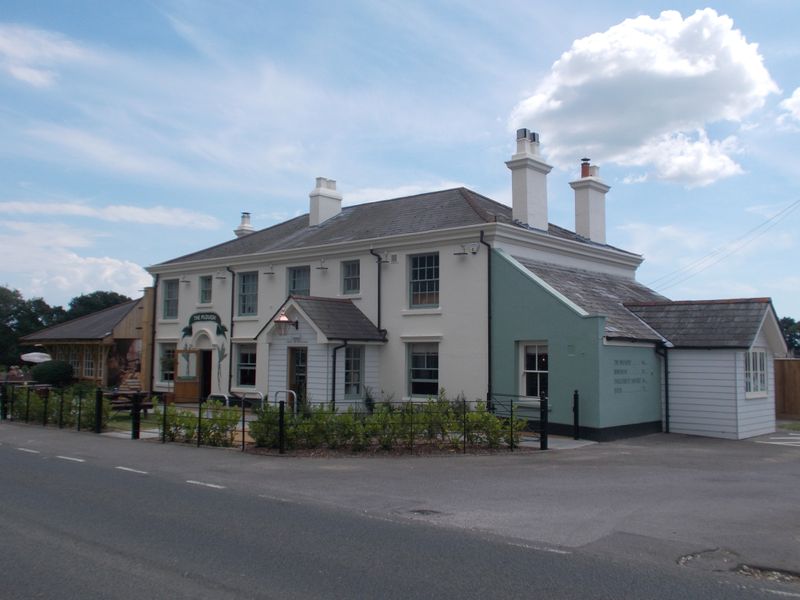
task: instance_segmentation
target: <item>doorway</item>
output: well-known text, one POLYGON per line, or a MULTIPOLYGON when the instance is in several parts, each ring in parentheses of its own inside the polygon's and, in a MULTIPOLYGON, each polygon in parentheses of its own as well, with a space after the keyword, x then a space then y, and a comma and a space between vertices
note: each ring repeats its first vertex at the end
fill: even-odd
MULTIPOLYGON (((306 398, 307 372, 307 348, 303 347, 295 347, 287 349, 289 353, 288 370, 288 389, 294 391, 297 396, 298 409, 304 405, 306 398)), ((293 411, 295 407, 291 407, 293 411)))
POLYGON ((212 367, 212 350, 201 350, 201 364, 200 389, 201 399, 206 400, 211 393, 212 367))

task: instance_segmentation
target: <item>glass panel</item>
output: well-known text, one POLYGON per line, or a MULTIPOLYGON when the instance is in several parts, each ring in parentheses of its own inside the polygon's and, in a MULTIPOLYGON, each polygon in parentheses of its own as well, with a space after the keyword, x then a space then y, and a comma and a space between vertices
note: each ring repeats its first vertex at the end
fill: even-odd
POLYGON ((526 346, 525 365, 525 371, 532 371, 536 370, 537 361, 536 358, 536 346, 526 346))
POLYGON ((539 347, 538 350, 537 370, 542 371, 548 371, 548 356, 546 348, 539 347))
POLYGON ((525 396, 538 396, 539 389, 538 388, 538 377, 536 373, 526 373, 525 378, 525 396))
POLYGON ((546 396, 548 395, 548 373, 544 372, 539 374, 539 397, 546 396))
POLYGON ((417 306, 437 306, 439 302, 439 258, 438 254, 412 256, 410 266, 410 288, 411 294, 410 303, 412 307, 417 306))
POLYGON ((203 304, 211 303, 212 299, 212 276, 201 276, 199 280, 200 284, 199 286, 200 290, 199 295, 199 302, 203 304))

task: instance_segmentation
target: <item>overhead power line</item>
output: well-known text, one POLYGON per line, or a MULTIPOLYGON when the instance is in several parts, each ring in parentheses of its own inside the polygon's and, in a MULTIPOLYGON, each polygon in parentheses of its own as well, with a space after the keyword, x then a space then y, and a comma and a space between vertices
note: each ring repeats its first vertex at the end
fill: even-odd
POLYGON ((770 230, 783 220, 800 205, 800 198, 782 209, 780 211, 727 244, 716 249, 691 263, 655 279, 647 284, 658 291, 666 290, 691 278, 717 264, 729 256, 741 250, 770 230))

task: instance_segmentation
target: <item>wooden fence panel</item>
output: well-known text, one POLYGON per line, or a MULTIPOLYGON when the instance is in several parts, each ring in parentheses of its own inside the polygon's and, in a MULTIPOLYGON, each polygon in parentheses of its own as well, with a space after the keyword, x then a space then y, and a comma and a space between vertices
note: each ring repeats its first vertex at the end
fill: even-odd
POLYGON ((800 359, 780 359, 775 361, 775 384, 776 414, 779 416, 800 417, 800 359))

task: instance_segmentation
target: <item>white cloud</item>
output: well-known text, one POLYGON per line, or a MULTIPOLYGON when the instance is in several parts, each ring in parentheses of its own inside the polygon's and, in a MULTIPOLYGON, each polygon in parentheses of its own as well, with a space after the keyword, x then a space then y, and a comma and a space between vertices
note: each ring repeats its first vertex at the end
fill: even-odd
POLYGON ((779 122, 785 122, 790 119, 800 124, 800 87, 797 87, 794 91, 791 97, 784 99, 779 105, 784 112, 779 116, 779 122))
POLYGON ((49 224, 45 227, 38 223, 22 222, 4 222, 7 232, 0 232, 0 245, 4 258, 3 268, 5 281, 19 290, 27 297, 42 296, 51 304, 63 304, 76 295, 97 290, 111 290, 133 297, 141 295, 140 289, 152 283, 152 278, 142 267, 131 261, 104 256, 87 256, 79 254, 76 250, 83 252, 92 245, 98 233, 49 224))
POLYGON ((17 201, 0 202, 0 213, 21 215, 26 214, 43 215, 48 217, 59 216, 71 216, 92 218, 112 222, 121 222, 198 229, 215 229, 221 226, 220 221, 215 217, 188 210, 161 206, 141 207, 126 205, 111 205, 100 207, 94 207, 81 203, 68 203, 17 201))
POLYGON ((604 32, 579 39, 553 64, 551 71, 530 97, 516 105, 509 123, 514 127, 525 126, 541 132, 548 159, 563 167, 589 155, 601 164, 605 161, 648 168, 648 177, 699 185, 742 172, 730 155, 735 146, 735 139, 709 140, 705 130, 708 124, 721 121, 737 122, 764 105, 766 96, 779 91, 764 65, 756 44, 748 43, 729 17, 705 8, 684 19, 677 11, 664 11, 656 20, 646 15, 626 20, 604 32))
POLYGON ((80 62, 96 62, 100 60, 99 55, 57 33, 8 23, 0 23, 0 69, 5 71, 14 78, 36 87, 48 87, 54 83, 56 76, 55 68, 61 65, 80 62))
POLYGON ((643 255, 649 264, 658 265, 670 265, 681 266, 675 259, 675 255, 690 256, 685 260, 686 264, 691 260, 693 255, 702 250, 707 249, 709 242, 707 234, 699 229, 694 229, 672 225, 655 225, 639 222, 631 222, 616 228, 629 236, 622 246, 631 251, 643 255), (666 247, 675 250, 669 255, 663 251, 666 247))

